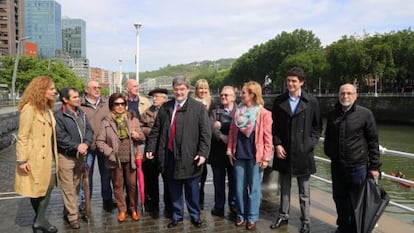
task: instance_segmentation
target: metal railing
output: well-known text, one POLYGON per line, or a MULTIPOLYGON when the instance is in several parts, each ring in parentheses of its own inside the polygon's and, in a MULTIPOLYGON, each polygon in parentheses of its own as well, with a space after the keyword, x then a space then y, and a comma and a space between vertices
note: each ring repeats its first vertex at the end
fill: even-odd
MULTIPOLYGON (((390 150, 380 145, 380 153, 399 157, 402 157, 414 159, 414 154, 412 153, 398 151, 394 150, 390 150)), ((410 185, 414 185, 414 181, 398 177, 388 174, 384 173, 386 172, 381 172, 381 178, 389 180, 400 183, 402 183, 410 185)), ((408 206, 403 205, 393 201, 388 202, 394 206, 398 207, 407 211, 414 213, 414 208, 412 208, 408 206)), ((323 182, 327 183, 332 184, 332 181, 328 179, 314 175, 310 175, 314 178, 323 182)), ((316 156, 315 155, 315 159, 323 162, 330 163, 332 162, 328 159, 322 157, 316 156)), ((321 141, 325 140, 321 136, 320 141, 321 141)))

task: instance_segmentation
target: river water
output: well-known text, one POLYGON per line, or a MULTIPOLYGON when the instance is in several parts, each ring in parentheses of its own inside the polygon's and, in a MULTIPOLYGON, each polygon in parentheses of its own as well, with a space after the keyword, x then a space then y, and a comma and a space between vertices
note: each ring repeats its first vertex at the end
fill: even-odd
MULTIPOLYGON (((380 124, 378 127, 379 139, 380 145, 388 149, 412 153, 414 153, 414 126, 390 125, 380 124)), ((393 155, 381 154, 382 171, 388 174, 399 170, 403 172, 407 179, 414 179, 414 159, 392 156, 393 155)), ((390 196, 392 201, 414 208, 414 187, 408 188, 403 185, 384 179, 379 181, 380 186, 384 188, 390 196)), ((414 213, 389 205, 388 206, 385 213, 407 223, 414 224, 414 213)), ((317 172, 315 175, 331 180, 329 164, 317 160, 317 172)), ((315 179, 311 181, 313 185, 326 191, 331 193, 331 185, 315 179)), ((326 157, 323 153, 323 143, 320 142, 315 151, 315 155, 326 158, 326 157)))

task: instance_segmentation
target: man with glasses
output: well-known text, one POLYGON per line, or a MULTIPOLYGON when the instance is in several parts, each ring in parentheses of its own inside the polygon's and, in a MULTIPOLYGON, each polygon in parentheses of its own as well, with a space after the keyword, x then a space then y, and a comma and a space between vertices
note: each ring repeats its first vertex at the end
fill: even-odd
POLYGON ((220 97, 221 104, 211 111, 210 118, 212 125, 212 134, 211 147, 209 159, 209 162, 212 168, 213 173, 214 193, 214 206, 211 212, 212 215, 220 217, 224 217, 225 213, 224 209, 226 200, 226 175, 227 173, 228 185, 228 204, 231 218, 235 218, 237 214, 236 206, 235 183, 235 178, 233 174, 233 168, 226 154, 229 131, 233 113, 236 108, 235 102, 236 96, 234 87, 230 86, 224 86, 221 92, 220 97))
POLYGON ((211 126, 207 111, 204 105, 192 98, 188 98, 190 83, 185 77, 178 77, 173 79, 173 89, 174 99, 167 102, 161 107, 158 114, 153 128, 147 140, 146 155, 147 159, 153 159, 156 154, 158 157, 158 161, 161 171, 165 173, 173 208, 172 221, 168 224, 168 228, 176 227, 179 223, 183 221, 184 216, 183 189, 185 190, 185 199, 189 214, 191 218, 191 223, 198 228, 202 227, 202 222, 200 218, 199 193, 199 184, 205 163, 209 155, 211 139, 211 126))
POLYGON ((370 110, 355 103, 357 96, 355 85, 349 84, 345 84, 340 87, 339 94, 339 100, 332 111, 328 115, 325 134, 324 147, 325 154, 331 159, 331 166, 333 197, 337 211, 337 233, 350 233, 357 232, 354 214, 354 207, 351 201, 351 196, 358 194, 366 181, 368 175, 374 179, 378 178, 381 165, 380 160, 378 137, 374 115, 370 110))
MULTIPOLYGON (((105 160, 102 154, 97 149, 95 144, 97 135, 100 128, 101 122, 104 117, 109 114, 109 110, 107 100, 101 96, 101 87, 99 83, 91 80, 87 84, 85 91, 86 94, 82 100, 81 105, 82 112, 85 112, 94 132, 93 141, 88 151, 87 163, 89 168, 90 193, 92 196, 94 165, 97 158, 101 181, 101 194, 103 201, 103 207, 105 211, 112 212, 112 210, 116 205, 112 198, 112 191, 110 174, 108 170, 105 166, 105 160)), ((83 187, 82 186, 80 195, 81 201, 79 208, 81 212, 84 212, 85 206, 85 200, 83 187)))

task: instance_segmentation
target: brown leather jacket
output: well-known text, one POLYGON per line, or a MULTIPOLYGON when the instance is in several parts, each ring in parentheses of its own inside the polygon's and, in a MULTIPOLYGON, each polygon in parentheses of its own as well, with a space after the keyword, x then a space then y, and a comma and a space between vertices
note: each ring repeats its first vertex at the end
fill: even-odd
POLYGON ((141 128, 146 137, 148 136, 151 131, 155 121, 158 111, 158 110, 153 104, 152 106, 146 109, 141 115, 140 124, 141 122, 141 128))

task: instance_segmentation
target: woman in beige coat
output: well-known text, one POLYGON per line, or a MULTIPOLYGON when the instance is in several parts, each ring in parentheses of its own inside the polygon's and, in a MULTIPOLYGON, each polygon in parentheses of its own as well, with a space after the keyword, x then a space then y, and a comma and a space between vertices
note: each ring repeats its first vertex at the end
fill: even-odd
POLYGON ((56 123, 52 111, 54 106, 56 89, 53 81, 50 77, 40 76, 33 79, 26 88, 18 108, 20 112, 19 121, 19 128, 17 138, 16 152, 17 162, 15 181, 15 189, 20 195, 30 197, 31 203, 36 215, 32 227, 34 232, 57 232, 57 228, 49 223, 45 215, 49 201, 51 191, 56 182, 57 154, 55 125, 56 123))

